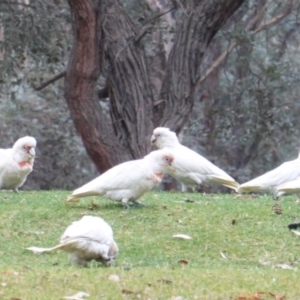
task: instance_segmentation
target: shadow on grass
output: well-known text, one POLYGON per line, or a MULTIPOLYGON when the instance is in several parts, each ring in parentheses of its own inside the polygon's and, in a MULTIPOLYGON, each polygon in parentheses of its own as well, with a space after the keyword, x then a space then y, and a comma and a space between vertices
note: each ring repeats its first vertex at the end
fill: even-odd
POLYGON ((104 200, 99 199, 99 201, 95 202, 97 201, 81 202, 76 203, 66 202, 65 204, 68 208, 73 209, 84 209, 92 211, 111 210, 129 211, 136 210, 145 210, 152 209, 156 206, 154 205, 143 204, 139 205, 133 204, 129 204, 130 207, 127 209, 123 206, 121 202, 117 201, 110 201, 108 202, 104 200))

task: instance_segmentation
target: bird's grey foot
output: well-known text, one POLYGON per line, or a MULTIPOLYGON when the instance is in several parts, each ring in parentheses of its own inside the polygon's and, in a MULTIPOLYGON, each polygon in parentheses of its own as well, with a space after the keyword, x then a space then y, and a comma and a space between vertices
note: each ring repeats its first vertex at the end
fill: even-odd
POLYGON ((12 190, 16 193, 20 193, 19 192, 18 188, 16 188, 12 190))
POLYGON ((128 204, 128 199, 122 199, 122 201, 121 201, 124 207, 124 209, 129 209, 130 207, 128 204))

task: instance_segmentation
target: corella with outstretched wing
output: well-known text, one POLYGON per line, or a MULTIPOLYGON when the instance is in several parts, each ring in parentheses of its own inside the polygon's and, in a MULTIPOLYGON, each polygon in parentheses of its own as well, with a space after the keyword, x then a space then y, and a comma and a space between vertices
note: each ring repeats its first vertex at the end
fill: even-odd
POLYGON ((50 248, 29 247, 27 249, 37 253, 49 252, 58 249, 68 252, 73 263, 86 267, 89 261, 95 260, 109 266, 116 257, 118 253, 118 246, 114 240, 112 228, 102 218, 93 216, 85 216, 78 221, 73 222, 65 231, 60 240, 60 244, 54 247, 50 248))
POLYGON ((16 141, 12 148, 6 149, 0 149, 0 189, 13 190, 18 193, 18 188, 22 186, 30 172, 32 172, 35 157, 35 153, 36 141, 34 137, 26 136, 21 138, 16 141))
POLYGON ((292 181, 300 177, 300 154, 297 159, 290 161, 286 162, 282 164, 276 168, 260 176, 240 185, 238 189, 238 193, 257 192, 264 192, 273 193, 276 198, 275 192, 278 186, 280 186, 285 183, 292 181))
POLYGON ((169 128, 161 127, 157 127, 153 132, 151 139, 151 143, 157 146, 158 148, 170 151, 174 159, 174 163, 172 163, 173 169, 167 172, 182 183, 182 191, 186 191, 188 186, 195 186, 205 184, 219 184, 230 188, 236 190, 239 185, 234 179, 225 172, 202 156, 194 151, 182 145, 178 140, 176 133, 169 130, 169 128))
POLYGON ((74 202, 78 201, 81 198, 91 196, 101 196, 108 199, 116 201, 121 201, 124 206, 128 208, 128 202, 131 201, 138 204, 137 200, 145 193, 161 182, 164 173, 173 168, 172 167, 173 158, 167 151, 159 150, 150 153, 142 159, 130 161, 120 164, 110 169, 95 179, 88 183, 77 189, 68 197, 67 201, 74 202))

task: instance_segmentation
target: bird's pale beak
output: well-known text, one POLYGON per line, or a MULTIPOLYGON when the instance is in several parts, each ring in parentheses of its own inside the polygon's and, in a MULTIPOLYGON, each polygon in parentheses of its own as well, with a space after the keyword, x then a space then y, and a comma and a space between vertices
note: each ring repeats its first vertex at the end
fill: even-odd
POLYGON ((35 156, 36 152, 35 154, 35 147, 30 147, 29 151, 28 152, 31 156, 35 156))
POLYGON ((156 139, 155 135, 152 135, 151 138, 151 142, 153 145, 156 141, 156 139))

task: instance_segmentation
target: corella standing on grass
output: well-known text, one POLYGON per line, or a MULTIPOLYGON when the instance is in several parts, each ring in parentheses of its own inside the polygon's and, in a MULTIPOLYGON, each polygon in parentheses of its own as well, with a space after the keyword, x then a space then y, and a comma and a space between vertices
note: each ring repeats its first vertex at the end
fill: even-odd
POLYGON ((276 188, 286 183, 294 180, 300 177, 300 153, 298 158, 294 160, 286 162, 282 164, 276 168, 260 176, 240 185, 238 189, 238 193, 257 192, 265 192, 272 193, 275 199, 277 198, 276 194, 280 194, 276 192, 276 188))
POLYGON ((86 267, 89 261, 94 260, 110 266, 118 253, 118 246, 114 240, 112 228, 100 217, 90 216, 85 216, 78 221, 73 222, 65 231, 60 240, 60 244, 51 248, 46 248, 32 247, 26 248, 36 253, 41 253, 48 252, 59 249, 70 253, 70 258, 72 262, 78 265, 86 267))
POLYGON ((219 184, 230 188, 236 190, 239 185, 235 180, 224 171, 194 151, 182 145, 179 141, 175 132, 171 132, 169 128, 159 127, 154 130, 151 139, 151 143, 155 145, 160 149, 165 149, 169 151, 174 158, 173 169, 168 173, 182 183, 182 192, 186 191, 188 186, 194 187, 195 186, 205 184, 219 184))
POLYGON ((11 190, 18 192, 18 188, 22 186, 26 180, 30 172, 32 172, 35 157, 35 153, 36 141, 34 137, 26 136, 21 138, 16 141, 12 148, 6 149, 0 149, 0 189, 11 190))
POLYGON ((74 202, 78 201, 81 198, 91 196, 101 196, 108 199, 116 201, 121 201, 124 206, 128 208, 128 202, 131 201, 135 203, 140 203, 136 201, 145 193, 150 190, 161 182, 164 173, 168 172, 172 167, 173 157, 166 151, 158 150, 150 153, 142 159, 125 162, 118 165, 110 169, 95 179, 88 183, 77 189, 68 197, 67 201, 74 202))

